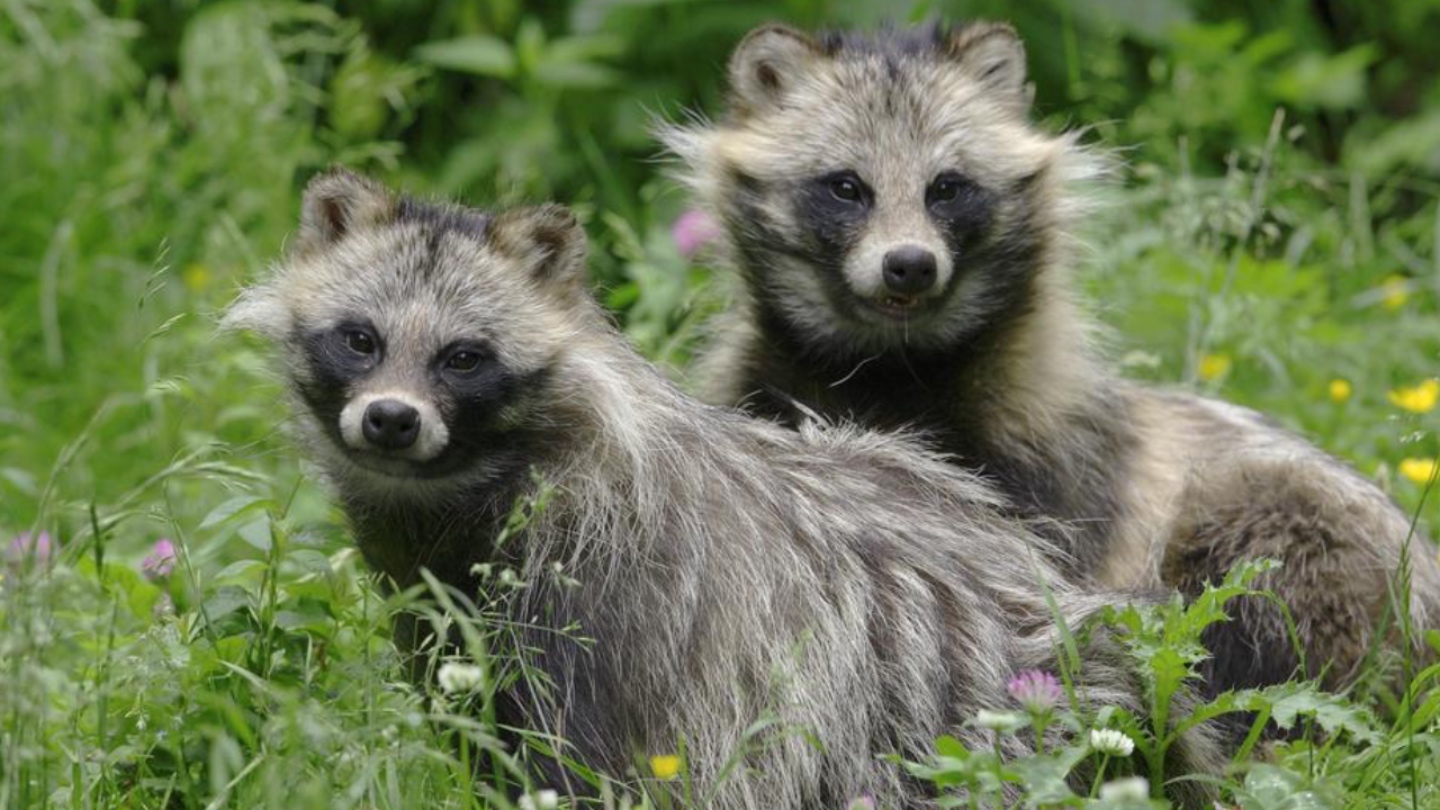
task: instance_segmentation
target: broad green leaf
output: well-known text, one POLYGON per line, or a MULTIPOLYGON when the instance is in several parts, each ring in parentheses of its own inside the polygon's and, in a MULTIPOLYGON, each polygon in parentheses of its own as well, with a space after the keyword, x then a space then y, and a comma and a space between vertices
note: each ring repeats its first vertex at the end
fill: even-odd
POLYGON ((444 69, 503 79, 515 78, 517 66, 515 52, 509 44, 497 37, 486 35, 473 35, 454 39, 427 43, 417 48, 415 54, 419 60, 444 69))
POLYGON ((203 530, 215 527, 237 516, 270 503, 269 499, 262 497, 250 495, 240 495, 229 499, 214 507, 203 519, 198 528, 203 530))

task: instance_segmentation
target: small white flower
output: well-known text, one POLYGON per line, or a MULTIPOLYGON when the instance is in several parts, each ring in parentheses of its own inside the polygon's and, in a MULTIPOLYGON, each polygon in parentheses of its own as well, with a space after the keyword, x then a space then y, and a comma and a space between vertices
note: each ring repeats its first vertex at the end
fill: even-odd
POLYGON ((1015 712, 1000 712, 981 709, 976 713, 975 724, 980 727, 1003 732, 1013 732, 1025 726, 1027 718, 1015 712))
POLYGON ((1102 801, 1119 802, 1143 802, 1149 798, 1149 783, 1144 777, 1133 776, 1114 780, 1107 782, 1100 787, 1099 797, 1102 801))
POLYGON ((556 791, 547 789, 520 797, 518 804, 520 810, 557 810, 559 798, 556 791))
POLYGON ((481 686, 483 679, 483 672, 480 667, 470 664, 451 662, 445 662, 438 670, 438 680, 442 691, 447 694, 457 694, 474 692, 481 686))
POLYGON ((1134 741, 1121 731, 1110 729, 1095 729, 1090 731, 1089 739, 1091 748, 1098 752, 1120 757, 1127 757, 1134 751, 1134 741))

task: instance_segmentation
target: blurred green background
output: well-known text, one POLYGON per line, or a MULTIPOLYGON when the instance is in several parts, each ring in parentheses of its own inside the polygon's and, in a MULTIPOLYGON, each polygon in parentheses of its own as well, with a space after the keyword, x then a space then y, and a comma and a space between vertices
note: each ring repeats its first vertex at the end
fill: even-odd
MULTIPOLYGON (((1087 258, 1077 275, 1110 331, 1111 352, 1132 376, 1200 388, 1263 409, 1379 479, 1407 507, 1435 517, 1423 494, 1435 467, 1436 356, 1440 349, 1440 0, 1064 0, 944 2, 633 0, 296 2, 292 0, 0 0, 0 539, 13 581, 23 532, 48 532, 65 575, 31 591, 6 588, 0 690, 13 697, 0 753, 0 783, 0 799, 45 796, 61 782, 108 785, 119 796, 151 777, 173 787, 204 772, 215 797, 258 747, 275 696, 255 694, 231 668, 237 662, 273 681, 313 678, 332 701, 348 671, 323 660, 371 661, 374 621, 337 520, 283 438, 283 410, 253 342, 214 334, 215 313, 279 254, 296 221, 300 186, 317 170, 338 161, 414 191, 494 206, 554 199, 578 208, 592 239, 595 286, 645 352, 681 374, 717 296, 709 268, 680 255, 670 229, 686 206, 649 131, 654 119, 720 113, 727 52, 756 23, 779 18, 810 29, 981 17, 1013 20, 1027 43, 1042 126, 1087 129, 1086 142, 1114 152, 1125 166, 1086 232, 1087 258), (160 538, 174 538, 185 563, 173 579, 142 576, 135 568, 160 538), (198 753, 159 732, 156 705, 208 741, 198 753), (101 647, 132 656, 125 680, 96 674, 101 647), (233 709, 181 694, 188 685, 221 683, 233 709), (160 644, 151 617, 171 599, 180 619, 160 644), (150 757, 137 776, 112 764, 139 751, 150 757)), ((308 741, 320 763, 332 750, 308 741)))

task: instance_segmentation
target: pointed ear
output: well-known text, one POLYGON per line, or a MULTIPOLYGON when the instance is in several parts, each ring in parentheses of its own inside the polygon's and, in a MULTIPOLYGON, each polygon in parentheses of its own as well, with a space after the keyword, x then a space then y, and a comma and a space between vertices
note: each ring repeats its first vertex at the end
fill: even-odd
POLYGON ((753 30, 739 43, 730 59, 729 74, 734 106, 742 113, 758 110, 777 102, 790 90, 798 74, 821 53, 819 45, 807 34, 785 25, 769 24, 753 30))
POLYGON ((989 90, 1027 109, 1033 96, 1033 88, 1026 85, 1026 55, 1024 46, 1014 28, 1006 23, 975 22, 954 30, 947 39, 946 49, 965 71, 989 90))
POLYGON ((302 201, 301 224, 296 250, 302 255, 317 252, 333 245, 352 232, 390 221, 394 217, 395 204, 393 195, 379 183, 340 167, 335 167, 315 177, 307 184, 302 201))
POLYGON ((496 215, 488 231, 492 244, 506 254, 526 262, 537 281, 543 284, 576 289, 583 288, 586 273, 587 239, 584 229, 569 209, 556 203, 538 206, 514 209, 496 215))

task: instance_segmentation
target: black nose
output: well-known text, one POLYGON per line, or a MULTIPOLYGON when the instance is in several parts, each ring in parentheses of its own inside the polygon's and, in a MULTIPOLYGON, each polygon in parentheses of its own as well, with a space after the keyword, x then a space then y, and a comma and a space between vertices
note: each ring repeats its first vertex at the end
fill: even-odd
POLYGON ((379 399, 369 404, 366 409, 363 421, 363 434, 366 440, 377 448, 388 450, 402 450, 413 445, 418 438, 420 425, 420 414, 414 407, 394 399, 379 399))
POLYGON ((882 266, 883 276, 886 287, 893 293, 904 295, 917 295, 930 289, 935 284, 937 264, 935 255, 929 251, 915 245, 906 245, 893 249, 885 254, 882 266))

